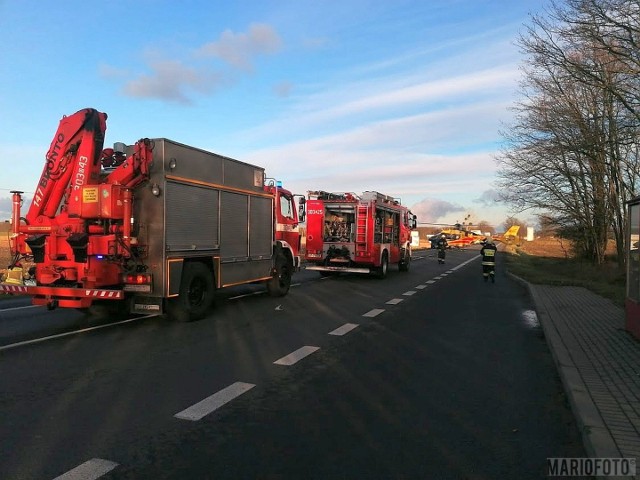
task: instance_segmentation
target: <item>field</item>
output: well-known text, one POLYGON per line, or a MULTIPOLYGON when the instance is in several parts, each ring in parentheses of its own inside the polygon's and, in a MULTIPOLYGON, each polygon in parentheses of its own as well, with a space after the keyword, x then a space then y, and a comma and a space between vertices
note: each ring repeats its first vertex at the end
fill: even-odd
POLYGON ((3 273, 5 272, 7 267, 11 261, 11 257, 9 247, 9 242, 7 232, 2 232, 0 235, 0 272, 3 273))
MULTIPOLYGON (((603 297, 608 298, 621 307, 624 305, 626 282, 626 273, 613 261, 608 261, 601 265, 596 265, 573 258, 571 252, 570 244, 554 238, 538 239, 531 242, 523 242, 517 246, 511 246, 508 250, 510 254, 506 257, 508 271, 534 284, 539 284, 563 286, 580 286, 588 289, 603 297)), ((607 255, 610 259, 615 257, 615 243, 611 242, 607 249, 607 255)))
POLYGON ((568 241, 556 238, 541 238, 531 241, 522 241, 517 245, 517 250, 529 255, 552 258, 563 258, 568 259, 572 256, 570 243, 568 241))

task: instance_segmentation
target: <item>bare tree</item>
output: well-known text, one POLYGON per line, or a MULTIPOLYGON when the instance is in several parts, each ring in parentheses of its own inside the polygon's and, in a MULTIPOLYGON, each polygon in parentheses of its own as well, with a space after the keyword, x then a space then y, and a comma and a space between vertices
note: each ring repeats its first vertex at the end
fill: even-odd
MULTIPOLYGON (((509 144, 496 159, 500 167, 499 178, 503 199, 521 211, 532 209, 545 212, 547 225, 575 241, 576 253, 599 263, 604 261, 608 236, 611 231, 618 246, 620 262, 624 260, 625 202, 632 196, 638 181, 638 123, 637 80, 629 73, 639 65, 629 59, 631 52, 623 57, 620 48, 604 48, 610 43, 604 32, 622 28, 621 24, 614 26, 604 16, 613 3, 618 8, 634 2, 623 0, 569 0, 566 7, 553 4, 546 17, 533 17, 533 23, 519 39, 519 44, 527 57, 522 85, 523 99, 515 105, 515 122, 502 133, 509 144)), ((630 23, 637 24, 638 12, 627 5, 625 11, 635 11, 635 17, 630 23)))

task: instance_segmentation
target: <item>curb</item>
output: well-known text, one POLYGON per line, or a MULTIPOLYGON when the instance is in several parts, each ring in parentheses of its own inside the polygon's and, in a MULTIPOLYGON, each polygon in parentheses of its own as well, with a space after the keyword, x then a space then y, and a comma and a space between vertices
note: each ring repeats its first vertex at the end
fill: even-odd
MULTIPOLYGON (((535 290, 529 282, 507 271, 509 276, 526 287, 533 301, 548 345, 551 352, 565 391, 578 425, 587 455, 592 458, 622 458, 622 455, 601 416, 566 346, 563 342, 552 320, 549 312, 540 300, 535 290)), ((605 477, 609 479, 614 477, 605 477)))

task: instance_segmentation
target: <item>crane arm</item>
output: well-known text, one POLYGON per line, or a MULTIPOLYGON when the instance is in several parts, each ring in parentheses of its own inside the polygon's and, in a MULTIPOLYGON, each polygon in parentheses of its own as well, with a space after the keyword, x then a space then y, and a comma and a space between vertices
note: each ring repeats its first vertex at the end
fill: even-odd
POLYGON ((79 111, 72 115, 63 117, 47 153, 45 166, 38 182, 35 195, 26 217, 28 223, 32 223, 38 216, 42 215, 52 218, 58 211, 64 195, 74 189, 80 189, 83 185, 99 179, 100 165, 98 157, 102 150, 106 128, 106 121, 107 115, 90 108, 79 111))
POLYGON ((106 183, 117 185, 121 185, 128 188, 132 188, 149 178, 149 170, 153 161, 153 142, 147 138, 138 140, 134 147, 133 153, 107 177, 106 183))

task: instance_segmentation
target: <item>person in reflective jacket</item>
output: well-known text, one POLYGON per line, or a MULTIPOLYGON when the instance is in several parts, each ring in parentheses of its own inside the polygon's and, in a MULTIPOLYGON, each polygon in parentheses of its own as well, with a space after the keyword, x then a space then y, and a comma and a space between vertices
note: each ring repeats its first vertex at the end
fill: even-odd
POLYGON ((495 263, 497 248, 491 237, 487 237, 480 251, 480 255, 482 256, 482 265, 484 281, 488 283, 489 277, 493 283, 495 283, 495 263))
POLYGON ((448 247, 448 243, 444 235, 441 235, 438 239, 436 245, 438 251, 437 253, 438 263, 444 264, 446 255, 446 250, 448 247))

